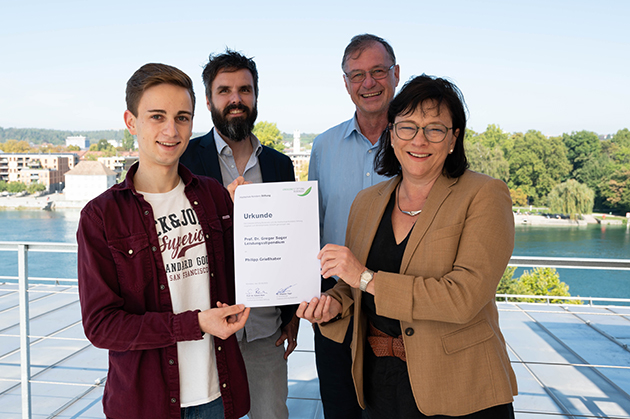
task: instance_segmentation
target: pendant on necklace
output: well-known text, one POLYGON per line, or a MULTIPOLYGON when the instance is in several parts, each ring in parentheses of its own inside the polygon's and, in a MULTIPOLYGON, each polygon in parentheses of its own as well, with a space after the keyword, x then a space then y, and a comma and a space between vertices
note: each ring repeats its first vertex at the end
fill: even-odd
POLYGON ((401 209, 399 202, 399 198, 400 182, 397 187, 396 199, 396 203, 399 210, 402 213, 413 217, 421 213, 422 211, 422 209, 414 211, 406 211, 401 209))
POLYGON ((400 209, 400 206, 399 209, 402 213, 413 217, 421 213, 422 211, 423 210, 411 211, 407 211, 400 209))

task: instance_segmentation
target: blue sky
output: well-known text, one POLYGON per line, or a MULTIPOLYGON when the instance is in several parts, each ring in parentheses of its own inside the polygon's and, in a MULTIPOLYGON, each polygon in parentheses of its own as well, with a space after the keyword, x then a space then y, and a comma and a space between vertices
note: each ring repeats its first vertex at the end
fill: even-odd
POLYGON ((548 136, 585 129, 605 135, 630 126, 630 0, 446 1, 346 2, 322 0, 316 2, 280 1, 67 1, 0 1, 0 127, 78 130, 123 129, 124 85, 133 72, 146 62, 163 62, 180 68, 193 78, 198 101, 193 131, 204 132, 213 127, 205 102, 201 71, 210 53, 222 52, 226 46, 255 57, 260 76, 259 119, 277 123, 281 131, 318 133, 351 117, 354 108, 343 84, 340 60, 345 47, 353 35, 366 32, 380 35, 392 44, 401 68, 401 84, 412 76, 424 73, 448 77, 462 89, 470 112, 468 127, 483 132, 488 124, 497 124, 505 131, 517 133, 536 128, 548 136))

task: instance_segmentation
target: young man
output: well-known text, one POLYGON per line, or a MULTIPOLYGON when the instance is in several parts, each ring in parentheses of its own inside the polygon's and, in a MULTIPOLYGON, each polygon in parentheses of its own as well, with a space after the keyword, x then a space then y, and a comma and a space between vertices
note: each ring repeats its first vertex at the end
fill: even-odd
MULTIPOLYGON (((320 205, 320 234, 322 247, 329 243, 344 245, 347 222, 351 204, 359 191, 387 179, 374 172, 374 162, 380 139, 387 126, 387 111, 399 81, 399 70, 392 47, 382 38, 370 34, 356 35, 345 49, 342 61, 342 67, 345 86, 356 108, 354 117, 324 132, 314 140, 309 166, 309 180, 319 181, 320 205)), ((322 336, 319 328, 315 325, 315 341, 316 361, 325 418, 361 418, 361 409, 358 403, 351 375, 351 359, 350 344, 353 327, 349 327, 345 342, 338 344, 322 336)), ((322 292, 336 285, 333 277, 322 281, 322 292)))
MULTIPOLYGON (((261 144, 252 131, 257 116, 258 76, 255 61, 239 53, 228 49, 225 53, 211 56, 202 74, 206 92, 206 101, 215 127, 206 135, 192 140, 180 161, 195 174, 213 177, 227 186, 234 182, 231 188, 244 182, 253 183, 287 181, 295 181, 293 165, 289 157, 261 144)), ((288 419, 286 402, 288 394, 287 371, 287 357, 296 348, 299 320, 295 315, 297 306, 253 308, 250 317, 243 330, 237 336, 247 370, 251 399, 251 409, 248 415, 251 419, 288 419), (283 343, 288 340, 286 351, 283 343)))
POLYGON ((232 202, 226 190, 215 180, 195 176, 178 162, 191 137, 195 98, 190 78, 178 69, 164 64, 145 64, 127 82, 125 123, 131 134, 138 136, 139 162, 131 167, 124 182, 114 186, 87 204, 82 211, 77 235, 79 291, 84 329, 87 337, 95 346, 109 349, 109 370, 103 400, 104 412, 108 418, 187 418, 239 418, 249 410, 249 397, 245 370, 234 333, 244 326, 250 312, 241 305, 230 306, 234 301, 232 219, 232 202))

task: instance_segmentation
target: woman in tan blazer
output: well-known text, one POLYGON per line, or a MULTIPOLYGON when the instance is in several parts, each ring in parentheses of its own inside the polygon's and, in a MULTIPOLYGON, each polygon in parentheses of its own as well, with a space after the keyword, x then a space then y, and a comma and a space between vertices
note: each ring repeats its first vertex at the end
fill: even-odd
POLYGON ((422 418, 426 417, 513 418, 512 399, 517 393, 517 385, 499 326, 495 292, 512 252, 514 243, 514 225, 509 191, 504 182, 468 170, 463 141, 466 123, 463 97, 457 87, 446 80, 423 75, 409 80, 391 103, 388 115, 390 125, 388 134, 381 144, 377 160, 377 172, 393 178, 360 192, 351 208, 346 236, 346 247, 327 244, 319 254, 324 278, 335 275, 340 278, 336 286, 322 297, 300 305, 298 315, 320 325, 323 335, 339 342, 343 339, 351 316, 355 316, 353 335, 353 375, 358 401, 371 418, 422 418))

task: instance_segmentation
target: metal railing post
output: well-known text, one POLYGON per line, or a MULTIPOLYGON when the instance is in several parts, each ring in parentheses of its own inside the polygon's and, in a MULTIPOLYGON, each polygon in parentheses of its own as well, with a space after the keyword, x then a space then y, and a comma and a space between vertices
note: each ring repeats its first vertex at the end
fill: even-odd
POLYGON ((31 410, 30 359, 30 341, 29 336, 30 332, 29 309, 28 282, 28 245, 22 244, 18 244, 18 270, 19 292, 19 309, 20 343, 21 390, 22 412, 22 419, 31 419, 32 414, 31 410))

